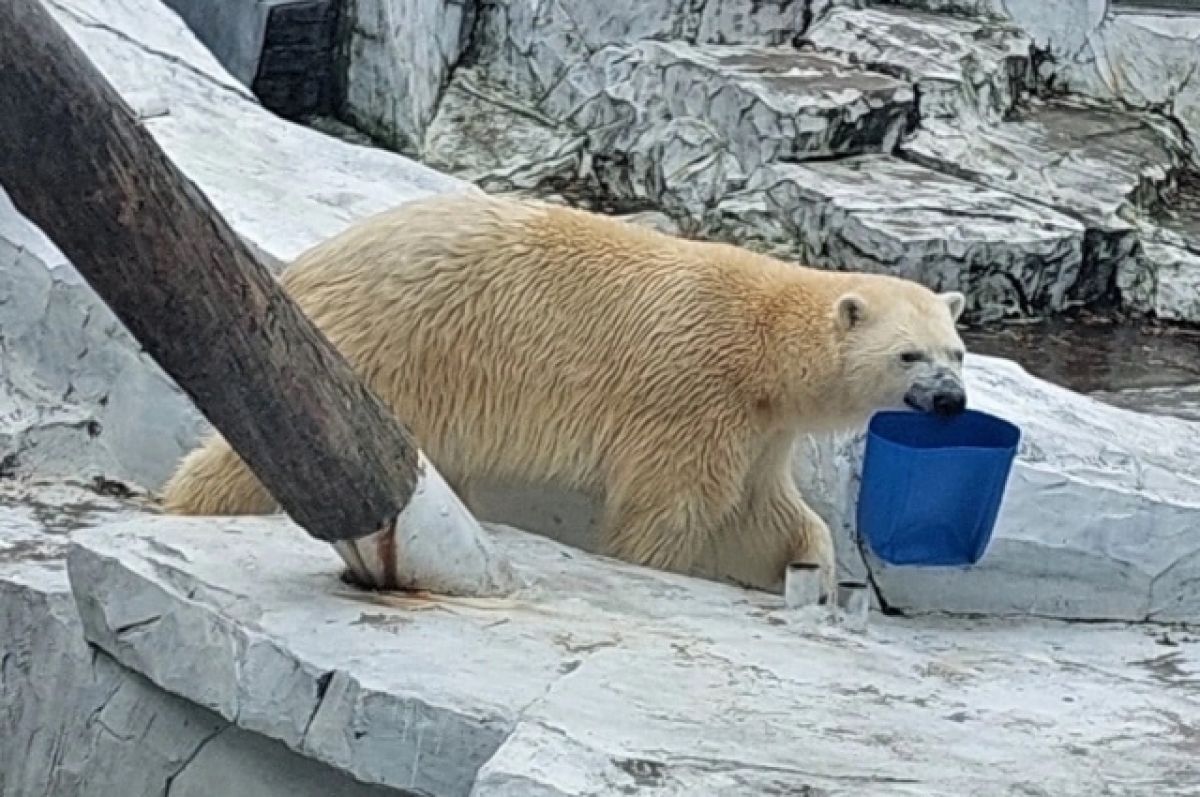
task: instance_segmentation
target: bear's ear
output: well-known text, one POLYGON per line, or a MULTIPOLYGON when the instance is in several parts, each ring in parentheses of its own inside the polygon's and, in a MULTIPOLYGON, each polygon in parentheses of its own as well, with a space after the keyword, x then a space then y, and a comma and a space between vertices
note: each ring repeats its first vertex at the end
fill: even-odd
POLYGON ((856 293, 846 293, 838 298, 835 305, 835 313, 837 322, 840 328, 847 331, 860 325, 866 321, 867 315, 867 305, 865 300, 856 293))
POLYGON ((953 320, 958 321, 962 314, 965 308, 965 297, 961 292, 953 291, 940 293, 938 296, 947 306, 953 320))

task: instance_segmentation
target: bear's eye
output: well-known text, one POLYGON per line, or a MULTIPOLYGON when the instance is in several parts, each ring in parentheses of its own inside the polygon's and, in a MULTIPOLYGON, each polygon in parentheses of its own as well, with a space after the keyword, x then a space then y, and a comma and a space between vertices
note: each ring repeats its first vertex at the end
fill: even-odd
POLYGON ((908 351, 902 353, 900 356, 901 361, 906 364, 910 364, 920 362, 926 359, 924 353, 917 351, 908 351))
POLYGON ((952 352, 952 356, 955 361, 959 363, 963 362, 965 358, 965 352, 961 350, 956 350, 952 352))

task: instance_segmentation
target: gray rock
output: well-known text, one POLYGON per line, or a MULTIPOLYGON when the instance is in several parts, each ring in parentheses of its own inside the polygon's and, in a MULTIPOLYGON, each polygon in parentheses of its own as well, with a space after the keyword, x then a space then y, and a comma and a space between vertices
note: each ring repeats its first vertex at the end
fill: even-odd
POLYGON ((179 696, 165 692, 85 643, 64 563, 70 535, 83 528, 146 511, 142 504, 118 501, 75 486, 59 484, 22 487, 10 481, 0 487, 0 673, 0 793, 6 797, 206 797, 215 793, 250 797, 315 797, 330 794, 372 797, 401 796, 399 791, 364 785, 288 750, 282 743, 253 734, 179 696))
POLYGON ((1151 312, 1160 319, 1200 324, 1200 173, 1187 173, 1171 193, 1151 222, 1140 225, 1141 246, 1135 275, 1123 274, 1124 282, 1131 284, 1135 308, 1151 312))
POLYGON ((162 795, 164 785, 203 740, 227 723, 214 716, 195 718, 187 701, 167 695, 115 664, 107 655, 94 653, 84 642, 64 568, 65 549, 71 533, 100 519, 127 511, 113 501, 75 488, 59 487, 30 492, 7 482, 0 490, 0 660, 0 793, 8 797, 128 797, 162 795))
POLYGON ((490 84, 473 69, 463 68, 457 71, 442 98, 436 116, 426 131, 421 149, 423 163, 469 181, 490 192, 516 192, 539 194, 575 188, 584 180, 586 138, 547 117, 507 90, 490 84))
POLYGON ((760 170, 749 183, 748 191, 761 191, 770 210, 780 219, 795 247, 795 258, 806 264, 842 270, 867 270, 909 278, 938 290, 960 290, 968 295, 968 314, 976 319, 1059 310, 1078 278, 1083 246, 1083 226, 1074 220, 1043 207, 888 156, 878 155, 806 164, 777 164, 760 170))
POLYGON ((1144 263, 1143 273, 1152 274, 1152 288, 1145 309, 1152 311, 1157 318, 1164 320, 1200 324, 1200 246, 1183 246, 1179 241, 1160 234, 1154 237, 1147 236, 1142 242, 1139 262, 1144 263))
POLYGON ((5 477, 70 478, 88 480, 99 476, 132 484, 153 485, 166 476, 166 470, 192 446, 205 425, 189 400, 149 357, 52 244, 14 210, 6 195, 0 190, 0 328, 4 329, 0 357, 0 466, 5 477))
POLYGON ((414 3, 395 0, 349 0, 342 9, 344 33, 341 82, 342 114, 360 128, 397 150, 416 152, 436 111, 439 99, 468 43, 474 23, 475 3, 458 0, 418 0, 414 3))
POLYGON ((943 119, 971 122, 996 122, 1011 110, 1028 82, 1030 41, 1013 27, 981 19, 966 19, 882 8, 835 8, 811 26, 801 41, 817 50, 844 55, 855 63, 914 81, 918 89, 920 119, 943 119))
POLYGON ((616 145, 610 151, 598 153, 592 159, 597 185, 609 201, 660 208, 682 229, 693 231, 699 228, 706 213, 717 204, 728 188, 742 179, 742 168, 727 141, 712 123, 692 117, 681 117, 648 124, 628 146, 616 145))
MULTIPOLYGON (((1200 20, 1193 15, 1173 13, 1166 9, 1145 8, 1136 13, 1110 13, 1106 0, 1063 0, 1051 4, 1038 0, 1004 0, 998 3, 1003 15, 1025 31, 1049 57, 1041 59, 1040 77, 1058 91, 1064 91, 1117 104, 1127 108, 1154 111, 1172 116, 1192 142, 1200 141, 1200 82, 1197 78, 1197 65, 1200 61, 1200 20)), ((1191 154, 1194 163, 1200 166, 1200 149, 1193 148, 1191 154)))
POLYGON ((918 163, 1047 205, 1082 221, 1087 228, 1083 270, 1071 298, 1084 302, 1104 298, 1112 292, 1118 270, 1134 268, 1128 261, 1135 256, 1136 237, 1133 222, 1139 210, 1151 209, 1186 159, 1186 149, 1177 132, 1164 119, 1059 103, 1034 105, 1022 117, 991 127, 964 131, 939 121, 926 124, 901 146, 906 156, 918 163))
POLYGON ((779 598, 603 561, 510 529, 494 528, 495 539, 534 583, 529 592, 501 605, 350 593, 335 580, 336 561, 327 546, 305 538, 284 519, 213 521, 162 518, 124 524, 79 535, 70 554, 70 571, 88 639, 168 689, 200 702, 215 693, 240 695, 238 705, 263 718, 263 733, 282 741, 293 733, 292 718, 313 712, 312 693, 248 689, 248 671, 264 682, 291 683, 300 672, 331 673, 304 739, 285 744, 363 781, 434 795, 615 795, 631 793, 756 795, 778 791, 891 793, 901 788, 933 797, 985 792, 1092 795, 1110 782, 1153 783, 1154 794, 1184 794, 1200 773, 1188 745, 1193 698, 1189 683, 1200 664, 1196 644, 1163 650, 1149 634, 1109 627, 899 620, 875 616, 865 637, 785 611, 779 598), (248 670, 252 648, 270 642, 276 655, 248 670))

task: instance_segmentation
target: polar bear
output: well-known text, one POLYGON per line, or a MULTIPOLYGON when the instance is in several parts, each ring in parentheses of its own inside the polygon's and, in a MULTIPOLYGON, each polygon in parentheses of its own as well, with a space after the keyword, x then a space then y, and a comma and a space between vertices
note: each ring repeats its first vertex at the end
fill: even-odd
MULTIPOLYGON (((285 289, 414 434, 425 452, 468 505, 472 483, 550 484, 596 496, 602 504, 601 550, 629 562, 777 590, 789 561, 821 565, 827 585, 836 576, 831 531, 798 494, 789 464, 797 435, 858 427, 877 409, 906 405, 920 411, 955 414, 966 404, 961 368, 965 349, 955 327, 965 303, 960 292, 938 294, 913 282, 882 275, 823 271, 792 265, 727 244, 684 240, 587 211, 474 193, 419 200, 360 222, 301 255, 280 277, 285 289)), ((186 457, 163 491, 167 510, 185 514, 255 514, 276 511, 276 503, 224 440, 215 435, 186 457)))

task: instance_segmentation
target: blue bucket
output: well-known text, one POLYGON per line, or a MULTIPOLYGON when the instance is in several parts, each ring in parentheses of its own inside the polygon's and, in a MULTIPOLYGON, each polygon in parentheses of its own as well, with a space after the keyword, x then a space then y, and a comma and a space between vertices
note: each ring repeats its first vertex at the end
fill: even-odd
POLYGON ((869 423, 857 517, 858 531, 881 560, 892 565, 959 566, 974 564, 982 558, 990 541, 1020 437, 1020 429, 1007 421, 978 411, 970 410, 951 418, 916 412, 890 411, 876 413, 869 423))

